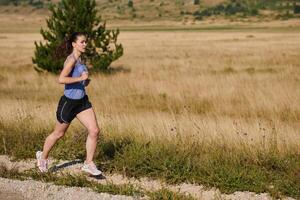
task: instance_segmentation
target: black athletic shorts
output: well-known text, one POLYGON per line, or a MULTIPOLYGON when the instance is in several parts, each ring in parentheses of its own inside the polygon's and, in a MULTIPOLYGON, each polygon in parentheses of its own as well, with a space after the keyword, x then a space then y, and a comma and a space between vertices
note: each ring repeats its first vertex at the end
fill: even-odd
POLYGON ((87 95, 86 95, 81 99, 73 99, 67 98, 64 94, 60 99, 58 105, 56 113, 57 119, 60 123, 65 123, 69 124, 75 118, 77 114, 83 111, 92 107, 92 105, 89 100, 87 95))

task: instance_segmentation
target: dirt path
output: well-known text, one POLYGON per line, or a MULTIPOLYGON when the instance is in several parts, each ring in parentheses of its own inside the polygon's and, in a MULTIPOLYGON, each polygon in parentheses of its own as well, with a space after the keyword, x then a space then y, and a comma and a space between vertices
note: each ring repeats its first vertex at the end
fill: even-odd
MULTIPOLYGON (((11 187, 7 188, 9 189, 5 188, 0 187, 0 200, 25 200, 25 199, 22 194, 19 193, 15 191, 14 190, 13 192, 11 187)), ((3 182, 2 178, 1 180, 1 184, 3 182)))
MULTIPOLYGON (((232 194, 223 194, 216 188, 208 189, 200 185, 189 184, 171 185, 156 180, 152 180, 148 178, 135 179, 116 174, 105 174, 105 179, 88 178, 102 184, 112 183, 116 185, 125 184, 131 184, 139 187, 147 191, 155 191, 164 187, 176 192, 184 193, 192 195, 194 198, 204 200, 222 199, 227 200, 239 200, 243 199, 252 200, 271 200, 272 198, 267 193, 257 194, 250 192, 236 192, 232 194)), ((1 179, 0 188, 0 200, 2 195, 2 189, 5 194, 14 195, 18 198, 23 199, 19 194, 24 194, 26 198, 34 199, 33 195, 37 194, 40 190, 47 194, 42 199, 60 199, 65 194, 69 194, 76 191, 76 197, 82 193, 83 195, 80 199, 85 199, 83 194, 91 194, 90 200, 96 195, 90 189, 82 188, 71 189, 67 187, 59 186, 55 186, 49 183, 43 183, 35 181, 19 181, 15 180, 1 179), (24 188, 18 189, 20 185, 25 185, 24 188), (25 187, 28 184, 29 189, 25 187), (2 182, 8 183, 3 185, 2 182), (30 192, 36 190, 38 192, 30 192), (16 192, 12 194, 10 191, 16 192)), ((8 156, 0 155, 0 165, 4 165, 10 169, 16 167, 21 172, 30 169, 35 168, 35 160, 31 160, 16 162, 11 162, 8 156)), ((80 168, 82 164, 79 160, 75 160, 73 161, 62 161, 55 165, 52 164, 54 171, 60 170, 58 171, 68 172, 72 174, 77 174, 81 173, 80 168)), ((120 199, 125 197, 114 197, 110 194, 109 197, 100 197, 103 199, 120 199)), ((295 200, 292 198, 284 198, 287 200, 295 200)), ((133 199, 133 197, 126 197, 129 199, 133 199)))
POLYGON ((60 199, 67 200, 100 200, 98 199, 105 200, 132 200, 135 198, 126 196, 118 195, 112 195, 104 193, 98 193, 94 192, 90 189, 86 188, 72 187, 57 186, 50 183, 44 183, 36 181, 30 180, 23 181, 0 178, 0 199, 11 200, 42 200, 40 199, 47 200, 62 200, 60 199))

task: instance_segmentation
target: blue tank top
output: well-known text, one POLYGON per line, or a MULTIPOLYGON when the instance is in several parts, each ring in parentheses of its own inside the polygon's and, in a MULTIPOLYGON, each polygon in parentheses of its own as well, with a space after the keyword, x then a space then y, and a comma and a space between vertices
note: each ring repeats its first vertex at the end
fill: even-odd
MULTIPOLYGON (((86 95, 84 81, 82 81, 78 82, 69 84, 65 84, 65 88, 64 93, 65 96, 71 99, 81 99, 86 95)), ((71 77, 80 77, 81 75, 84 71, 86 72, 88 71, 86 66, 84 64, 83 65, 79 59, 77 59, 75 65, 72 70, 68 76, 71 77)), ((74 56, 72 53, 70 56, 74 56)))

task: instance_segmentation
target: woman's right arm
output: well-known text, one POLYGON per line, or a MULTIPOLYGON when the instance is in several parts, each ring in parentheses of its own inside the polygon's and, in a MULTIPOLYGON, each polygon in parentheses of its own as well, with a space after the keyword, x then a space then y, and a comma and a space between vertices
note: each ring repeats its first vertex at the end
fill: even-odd
POLYGON ((82 81, 88 79, 88 73, 81 73, 83 74, 79 77, 70 77, 68 76, 72 70, 76 61, 75 60, 74 58, 69 58, 66 62, 63 69, 60 74, 58 81, 61 84, 69 84, 82 81))

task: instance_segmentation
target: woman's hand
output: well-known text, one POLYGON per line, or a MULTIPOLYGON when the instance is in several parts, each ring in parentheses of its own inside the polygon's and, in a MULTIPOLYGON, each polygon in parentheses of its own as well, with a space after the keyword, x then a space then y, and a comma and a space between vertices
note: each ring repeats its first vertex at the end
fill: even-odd
POLYGON ((88 72, 83 72, 80 77, 81 80, 84 81, 88 79, 88 72))

